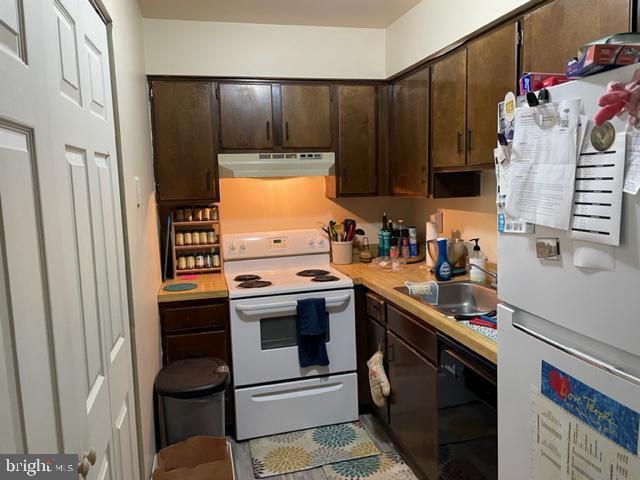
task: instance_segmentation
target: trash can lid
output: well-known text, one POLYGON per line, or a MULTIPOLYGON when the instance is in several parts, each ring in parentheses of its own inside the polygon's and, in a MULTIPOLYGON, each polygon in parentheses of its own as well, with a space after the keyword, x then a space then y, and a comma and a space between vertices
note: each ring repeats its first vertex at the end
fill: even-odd
POLYGON ((158 374, 155 381, 155 388, 158 394, 176 398, 194 398, 208 396, 223 391, 229 383, 230 378, 228 365, 222 360, 217 358, 207 357, 181 360, 173 362, 164 367, 158 374))

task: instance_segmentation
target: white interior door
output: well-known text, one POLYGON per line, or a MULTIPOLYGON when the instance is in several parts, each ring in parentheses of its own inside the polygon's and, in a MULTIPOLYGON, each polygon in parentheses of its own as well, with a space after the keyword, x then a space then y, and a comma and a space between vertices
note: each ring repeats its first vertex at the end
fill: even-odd
MULTIPOLYGON (((25 28, 20 50, 5 44, 0 56, 3 92, 17 93, 3 96, 0 106, 0 149, 3 120, 9 132, 24 131, 22 162, 31 168, 15 168, 14 181, 1 183, 0 199, 8 197, 14 204, 2 202, 0 247, 6 264, 12 239, 22 249, 15 254, 22 270, 5 267, 0 281, 13 285, 0 308, 3 341, 0 352, 7 368, 0 375, 0 381, 7 383, 10 401, 23 404, 16 418, 7 419, 18 426, 12 437, 17 451, 32 451, 29 432, 24 433, 31 416, 24 407, 25 400, 40 390, 34 374, 17 383, 16 374, 23 375, 22 361, 27 364, 35 349, 46 353, 44 364, 51 370, 40 375, 51 384, 51 404, 55 409, 49 444, 39 450, 75 452, 95 449, 98 457, 87 478, 138 478, 131 357, 124 262, 124 254, 106 27, 87 0, 6 0, 0 8, 0 29, 10 24, 25 28), (38 292, 19 283, 27 264, 32 278, 42 279, 39 285, 43 303, 41 347, 22 353, 17 348, 22 339, 16 325, 24 323, 16 308, 38 292), (34 242, 40 238, 42 248, 26 252, 27 227, 32 229, 34 242), (28 210, 35 215, 31 226, 24 211, 29 209, 19 192, 41 206, 28 210), (4 18, 15 14, 19 20, 11 23, 4 18), (18 189, 18 178, 31 189, 18 189), (16 215, 3 213, 13 204, 16 215), (47 275, 36 276, 38 265, 47 275), (43 262, 39 263, 38 251, 43 251, 43 262), (15 5, 14 10, 7 8, 7 1, 15 5), (25 81, 10 81, 21 75, 25 81)), ((12 155, 2 155, 2 162, 11 162, 12 155)), ((0 34, 0 42, 10 37, 0 34)))

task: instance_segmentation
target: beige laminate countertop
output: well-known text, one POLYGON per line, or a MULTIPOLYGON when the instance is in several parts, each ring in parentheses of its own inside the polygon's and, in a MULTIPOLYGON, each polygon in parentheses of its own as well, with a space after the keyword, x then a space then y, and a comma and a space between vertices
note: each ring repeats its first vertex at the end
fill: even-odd
POLYGON ((157 295, 158 303, 219 298, 224 298, 228 297, 228 291, 224 275, 219 273, 198 275, 193 278, 189 277, 185 278, 171 279, 164 282, 160 288, 157 295), (166 291, 163 288, 167 285, 178 283, 188 283, 196 283, 196 288, 191 290, 178 292, 166 291))
MULTIPOLYGON (((404 265, 399 272, 383 272, 373 269, 370 264, 355 263, 348 265, 331 265, 336 269, 352 278, 355 284, 360 284, 379 294, 390 302, 405 310, 494 363, 497 363, 497 348, 496 343, 465 326, 459 324, 454 320, 398 291, 394 288, 404 286, 404 281, 424 281, 435 280, 434 275, 424 268, 424 262, 404 265)), ((468 279, 468 277, 462 276, 458 280, 468 279)))

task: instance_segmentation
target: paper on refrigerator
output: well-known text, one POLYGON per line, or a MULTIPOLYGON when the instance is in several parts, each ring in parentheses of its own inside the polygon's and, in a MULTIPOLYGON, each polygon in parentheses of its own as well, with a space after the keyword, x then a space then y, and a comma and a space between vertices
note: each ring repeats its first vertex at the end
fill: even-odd
POLYGON ((624 188, 623 189, 625 193, 636 195, 640 187, 640 132, 638 129, 631 127, 628 135, 625 170, 624 188))
POLYGON ((640 458, 616 444, 587 425, 535 390, 533 389, 531 399, 532 414, 531 423, 531 480, 565 480, 580 479, 603 480, 636 480, 640 478, 640 458))
POLYGON ((507 215, 532 223, 565 230, 569 230, 577 158, 580 120, 581 99, 571 99, 556 103, 544 104, 536 108, 521 107, 516 110, 514 139, 512 148, 509 185, 506 196, 505 209, 507 215))
POLYGON ((571 237, 575 239, 615 246, 619 246, 622 211, 622 192, 625 164, 626 131, 617 132, 613 143, 606 151, 598 151, 591 144, 591 132, 594 126, 593 122, 588 122, 576 169, 575 190, 572 209, 571 228, 571 237))

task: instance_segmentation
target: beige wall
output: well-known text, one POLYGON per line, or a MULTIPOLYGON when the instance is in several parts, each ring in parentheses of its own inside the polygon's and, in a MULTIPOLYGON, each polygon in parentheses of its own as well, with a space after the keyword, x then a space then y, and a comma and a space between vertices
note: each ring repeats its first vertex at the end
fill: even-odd
POLYGON ((223 234, 284 229, 317 228, 331 219, 340 220, 347 218, 354 218, 360 228, 364 229, 371 243, 377 243, 377 232, 380 228, 383 213, 387 212, 389 219, 404 219, 407 223, 412 221, 415 208, 422 200, 387 197, 329 199, 325 197, 325 181, 323 177, 298 177, 277 179, 220 179, 221 199, 221 213, 223 234))
POLYGON ((140 460, 143 478, 149 478, 155 447, 153 422, 152 391, 155 375, 160 367, 159 326, 156 294, 161 281, 155 200, 155 190, 151 146, 148 99, 144 63, 142 21, 137 2, 130 0, 103 0, 112 21, 112 38, 113 42, 112 63, 114 68, 119 122, 116 126, 119 136, 121 181, 124 194, 126 233, 130 287, 131 332, 133 341, 136 394, 138 418, 140 460), (140 178, 141 194, 141 205, 137 204, 134 176, 140 178))
POLYGON ((268 25, 150 19, 144 19, 144 30, 147 74, 172 74, 216 76, 308 77, 313 78, 367 78, 376 79, 385 77, 385 30, 378 29, 268 25))
POLYGON ((423 0, 386 29, 386 75, 390 76, 398 72, 483 26, 529 2, 531 0, 486 0, 482 1, 472 0, 423 0))

